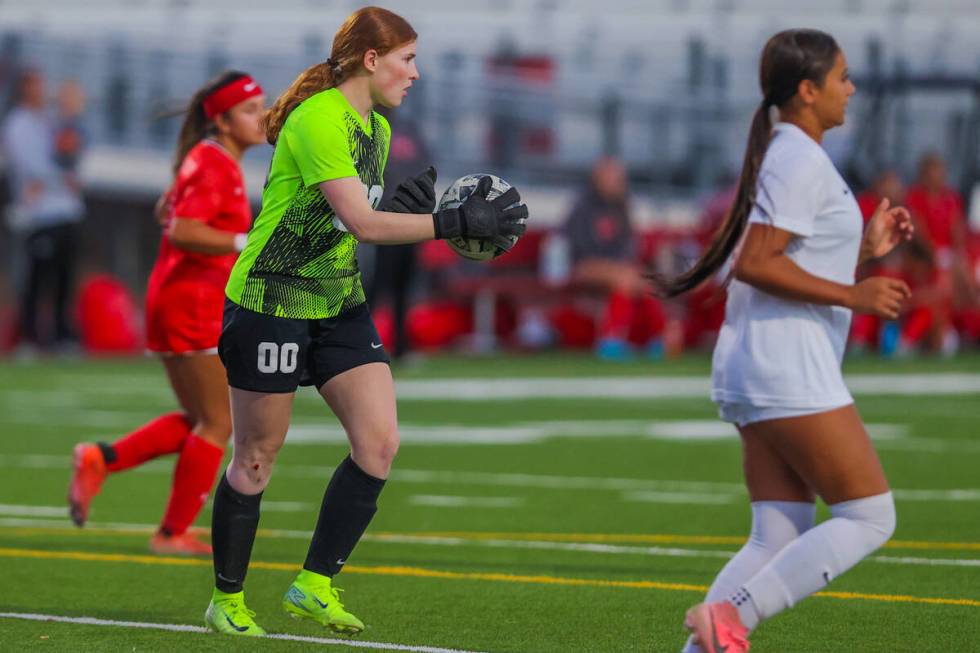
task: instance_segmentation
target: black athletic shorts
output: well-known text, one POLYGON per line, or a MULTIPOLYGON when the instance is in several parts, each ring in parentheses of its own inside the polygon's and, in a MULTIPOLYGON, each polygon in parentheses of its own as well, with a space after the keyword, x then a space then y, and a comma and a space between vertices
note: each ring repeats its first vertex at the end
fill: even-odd
POLYGON ((299 385, 320 387, 336 375, 362 365, 375 362, 390 363, 366 304, 362 304, 332 318, 318 319, 293 319, 273 316, 248 310, 226 298, 224 308, 223 325, 218 347, 220 357, 227 371, 229 385, 235 388, 263 393, 286 393, 295 391, 299 385))

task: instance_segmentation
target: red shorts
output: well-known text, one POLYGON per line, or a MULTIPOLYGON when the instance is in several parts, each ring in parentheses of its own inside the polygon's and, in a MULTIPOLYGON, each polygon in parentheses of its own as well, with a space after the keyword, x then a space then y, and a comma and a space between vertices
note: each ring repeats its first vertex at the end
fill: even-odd
POLYGON ((199 283, 180 282, 149 289, 147 297, 146 307, 147 348, 156 353, 176 355, 196 353, 216 353, 221 330, 224 299, 224 288, 199 283))

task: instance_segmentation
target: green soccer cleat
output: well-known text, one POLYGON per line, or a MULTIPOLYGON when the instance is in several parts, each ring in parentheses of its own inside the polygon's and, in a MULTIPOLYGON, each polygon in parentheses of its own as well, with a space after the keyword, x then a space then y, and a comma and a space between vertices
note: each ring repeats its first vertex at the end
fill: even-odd
POLYGON ((213 597, 205 613, 205 626, 209 631, 238 636, 260 636, 265 635, 266 631, 256 624, 253 618, 256 613, 245 606, 243 592, 228 594, 215 589, 213 597))
POLYGON ((331 578, 303 569, 286 593, 282 603, 284 610, 294 618, 305 618, 310 619, 339 633, 354 634, 360 633, 365 627, 362 621, 355 616, 346 611, 338 596, 342 590, 331 586, 331 578))

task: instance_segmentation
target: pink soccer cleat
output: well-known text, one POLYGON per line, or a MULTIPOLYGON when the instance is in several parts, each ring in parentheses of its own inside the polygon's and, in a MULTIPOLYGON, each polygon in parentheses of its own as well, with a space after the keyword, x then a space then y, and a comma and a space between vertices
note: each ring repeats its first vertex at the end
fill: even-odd
POLYGON ((179 535, 168 535, 159 531, 152 536, 149 545, 151 552, 160 555, 191 556, 209 557, 212 555, 212 548, 210 544, 196 537, 191 532, 186 532, 179 535))
POLYGON ((68 493, 69 513, 72 520, 79 527, 84 526, 87 519, 91 502, 99 492, 108 472, 102 453, 97 445, 84 443, 76 446, 73 451, 72 472, 68 493))
POLYGON ((702 603, 693 607, 687 612, 684 625, 692 634, 695 641, 705 653, 745 653, 749 652, 748 630, 742 623, 736 608, 730 603, 724 601, 712 603, 702 603))

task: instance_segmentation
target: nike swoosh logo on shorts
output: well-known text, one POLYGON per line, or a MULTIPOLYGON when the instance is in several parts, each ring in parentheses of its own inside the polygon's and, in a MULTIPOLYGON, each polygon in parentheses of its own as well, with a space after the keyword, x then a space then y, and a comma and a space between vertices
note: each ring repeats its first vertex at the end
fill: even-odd
POLYGON ((371 345, 372 349, 378 349, 382 347, 383 345, 380 343, 376 344, 372 342, 371 345))

